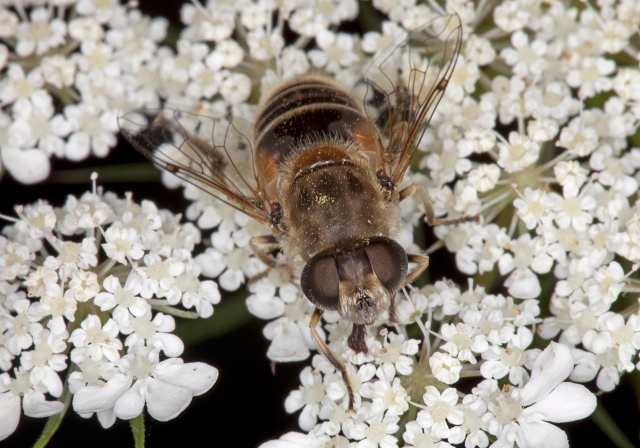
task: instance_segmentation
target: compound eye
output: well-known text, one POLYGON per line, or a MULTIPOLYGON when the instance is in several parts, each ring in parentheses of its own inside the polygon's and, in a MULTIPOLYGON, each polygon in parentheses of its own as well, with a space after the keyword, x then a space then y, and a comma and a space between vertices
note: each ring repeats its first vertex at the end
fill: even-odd
POLYGON ((309 300, 322 310, 336 310, 339 302, 339 278, 335 259, 332 253, 317 255, 308 261, 302 272, 301 279, 301 286, 304 293, 309 300))
POLYGON ((408 257, 403 247, 395 241, 388 238, 380 237, 371 239, 369 243, 364 248, 367 257, 376 275, 380 281, 389 291, 394 292, 401 286, 407 274, 408 266, 408 257))

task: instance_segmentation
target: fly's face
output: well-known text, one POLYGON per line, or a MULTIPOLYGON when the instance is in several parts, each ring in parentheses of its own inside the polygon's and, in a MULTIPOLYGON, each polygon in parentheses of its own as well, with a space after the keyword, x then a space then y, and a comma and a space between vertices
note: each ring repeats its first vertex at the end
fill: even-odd
POLYGON ((344 249, 317 255, 308 261, 302 273, 301 284, 304 293, 315 305, 324 310, 335 310, 355 324, 370 324, 376 320, 384 310, 389 310, 393 295, 404 281, 407 273, 408 259, 406 252, 398 243, 388 238, 379 237, 344 249))

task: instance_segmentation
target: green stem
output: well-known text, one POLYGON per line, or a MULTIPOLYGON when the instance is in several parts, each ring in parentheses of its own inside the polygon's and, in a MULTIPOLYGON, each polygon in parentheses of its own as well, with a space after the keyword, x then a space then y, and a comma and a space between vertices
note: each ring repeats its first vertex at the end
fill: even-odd
POLYGON ((144 414, 142 413, 137 417, 129 421, 130 426, 132 433, 134 441, 134 448, 144 448, 145 444, 145 436, 146 438, 145 429, 144 414))
POLYGON ((615 446, 621 448, 633 448, 635 445, 629 440, 604 407, 603 408, 599 403, 591 418, 608 437, 615 446))

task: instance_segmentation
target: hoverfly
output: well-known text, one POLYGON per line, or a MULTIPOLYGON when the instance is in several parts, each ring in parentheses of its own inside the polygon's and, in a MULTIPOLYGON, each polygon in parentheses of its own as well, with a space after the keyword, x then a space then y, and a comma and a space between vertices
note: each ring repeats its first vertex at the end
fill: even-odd
POLYGON ((394 321, 394 295, 426 269, 429 259, 426 255, 408 254, 394 239, 400 227, 400 202, 417 193, 424 204, 426 221, 430 226, 478 220, 477 216, 446 220, 436 218, 425 189, 415 184, 399 188, 416 149, 451 77, 462 43, 462 30, 458 15, 447 15, 433 20, 378 56, 363 77, 351 91, 325 76, 299 76, 277 86, 259 105, 254 125, 224 116, 210 116, 167 109, 160 111, 150 122, 142 115, 153 116, 150 112, 135 112, 124 116, 120 122, 124 135, 134 147, 158 166, 207 192, 271 228, 273 234, 251 238, 251 245, 262 260, 273 266, 272 251, 281 250, 300 275, 301 286, 305 295, 316 307, 309 324, 312 335, 320 350, 342 375, 349 397, 348 412, 354 412, 355 395, 345 365, 331 351, 316 329, 324 310, 334 310, 354 324, 347 344, 357 352, 366 352, 366 327, 387 311, 394 321), (410 271, 409 263, 417 265, 410 271))

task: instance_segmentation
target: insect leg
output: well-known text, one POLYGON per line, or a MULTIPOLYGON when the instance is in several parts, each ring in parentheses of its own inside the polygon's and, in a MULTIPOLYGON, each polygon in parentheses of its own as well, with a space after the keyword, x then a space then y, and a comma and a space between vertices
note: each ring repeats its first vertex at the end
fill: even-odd
POLYGON ((391 297, 388 314, 389 312, 389 322, 394 323, 398 323, 398 321, 395 314, 395 298, 396 294, 395 293, 391 295, 391 297))
POLYGON ((275 267, 276 263, 274 257, 269 253, 275 250, 279 249, 280 245, 276 237, 272 235, 266 235, 262 236, 254 236, 250 239, 249 243, 254 252, 259 259, 268 266, 275 267))
POLYGON ((401 202, 408 197, 417 193, 421 196, 425 209, 425 220, 427 224, 431 226, 440 225, 453 225, 465 222, 479 222, 480 216, 478 215, 470 216, 454 219, 440 219, 436 217, 428 194, 422 186, 412 183, 399 192, 399 198, 401 202))
POLYGON ((418 265, 414 270, 407 275, 403 284, 401 288, 411 283, 428 267, 429 263, 429 257, 425 255, 413 254, 408 254, 408 261, 412 263, 417 263, 418 265))
POLYGON ((316 329, 322 315, 323 311, 318 308, 316 308, 310 320, 309 326, 310 328, 311 334, 317 344, 319 349, 327 359, 341 374, 344 383, 346 387, 349 398, 349 404, 346 412, 351 413, 355 413, 355 397, 352 384, 349 377, 346 367, 334 354, 320 336, 316 329))

